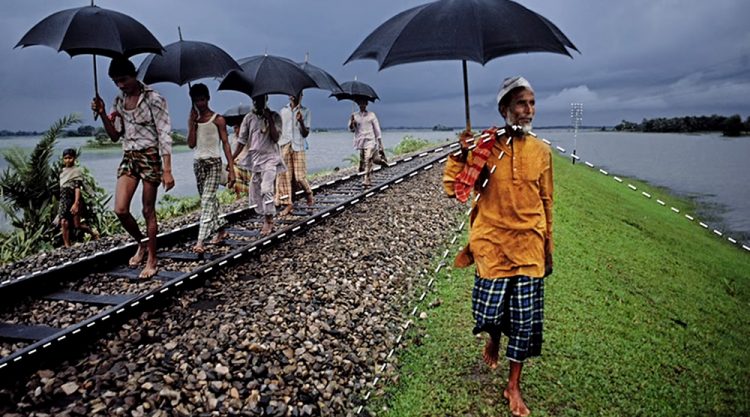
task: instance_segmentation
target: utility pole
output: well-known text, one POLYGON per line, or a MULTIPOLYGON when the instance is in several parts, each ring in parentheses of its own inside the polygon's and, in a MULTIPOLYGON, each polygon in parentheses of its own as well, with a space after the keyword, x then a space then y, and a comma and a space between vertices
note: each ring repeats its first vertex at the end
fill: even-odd
POLYGON ((572 154, 572 163, 575 164, 577 158, 575 158, 576 154, 577 142, 577 134, 580 127, 582 123, 583 113, 583 103, 571 103, 571 122, 573 127, 574 133, 574 144, 572 154))

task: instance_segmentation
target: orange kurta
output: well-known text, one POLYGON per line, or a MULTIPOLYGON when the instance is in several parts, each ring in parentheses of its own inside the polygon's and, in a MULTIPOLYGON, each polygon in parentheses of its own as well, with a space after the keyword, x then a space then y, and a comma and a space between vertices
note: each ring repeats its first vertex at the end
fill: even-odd
MULTIPOLYGON (((464 267, 476 262, 478 276, 485 278, 504 278, 519 275, 534 277, 544 277, 546 256, 553 251, 552 228, 553 182, 551 150, 543 141, 528 135, 522 138, 514 138, 510 146, 506 144, 507 137, 498 137, 486 164, 485 173, 489 175, 489 180, 483 189, 484 175, 475 183, 475 194, 480 193, 480 200, 473 199, 469 245, 456 257, 455 266, 464 267), (494 172, 490 173, 494 165, 494 172)), ((444 189, 449 196, 454 196, 454 181, 466 163, 451 155, 447 162, 443 177, 444 189)), ((472 155, 470 151, 467 159, 471 163, 472 155)))

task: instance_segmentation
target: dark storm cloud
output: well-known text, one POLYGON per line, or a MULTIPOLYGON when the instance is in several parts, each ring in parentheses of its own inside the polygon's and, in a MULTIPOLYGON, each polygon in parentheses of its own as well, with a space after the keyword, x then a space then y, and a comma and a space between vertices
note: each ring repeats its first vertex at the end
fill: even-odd
MULTIPOLYGON (((536 88, 538 107, 537 125, 567 125, 570 101, 584 102, 584 124, 611 125, 623 119, 690 114, 739 113, 745 118, 750 112, 747 98, 750 93, 750 33, 746 24, 750 3, 742 0, 650 0, 626 0, 618 2, 533 0, 521 3, 555 22, 583 53, 573 52, 573 59, 553 54, 525 54, 495 59, 485 66, 469 63, 469 78, 473 120, 478 126, 498 122, 495 95, 500 79, 513 74, 524 74, 536 88)), ((302 61, 308 52, 311 63, 325 68, 341 81, 357 78, 374 86, 383 100, 372 105, 385 126, 462 125, 463 114, 460 62, 429 62, 394 67, 378 72, 375 61, 358 61, 342 66, 345 59, 373 28, 395 14, 425 1, 403 1, 351 2, 327 0, 228 1, 200 2, 189 0, 135 0, 120 2, 101 0, 96 4, 125 13, 145 24, 164 45, 177 40, 177 27, 181 26, 184 38, 218 44, 236 59, 266 52, 302 61)), ((38 21, 57 10, 81 6, 88 1, 54 1, 5 0, 0 25, 0 130, 43 129, 60 116, 78 111, 91 124, 88 104, 93 93, 91 58, 83 56, 72 58, 45 47, 13 48, 23 34, 38 21)), ((352 104, 328 98, 324 91, 306 90, 305 102, 313 111, 315 127, 343 127, 352 104)), ((186 87, 158 84, 154 85, 169 101, 174 127, 184 127, 189 105, 186 87)), ((219 111, 250 99, 240 93, 216 92, 212 96, 212 106, 219 111)), ((100 91, 109 103, 116 92, 106 76, 107 59, 99 59, 100 91)), ((279 107, 287 101, 282 97, 273 97, 272 106, 279 107)), ((208 86, 214 91, 219 83, 208 79, 208 86)), ((133 58, 137 64, 143 59, 142 55, 133 58)))

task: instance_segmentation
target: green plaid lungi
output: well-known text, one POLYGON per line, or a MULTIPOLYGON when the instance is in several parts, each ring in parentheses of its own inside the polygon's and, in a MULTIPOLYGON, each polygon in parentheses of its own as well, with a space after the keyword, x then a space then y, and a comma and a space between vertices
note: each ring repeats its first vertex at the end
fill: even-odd
POLYGON ((476 324, 473 333, 477 334, 484 331, 499 339, 500 332, 509 337, 506 353, 506 357, 511 361, 522 362, 528 358, 541 355, 543 324, 544 294, 544 279, 525 276, 517 276, 508 278, 486 279, 476 276, 472 296, 472 309, 476 324))
POLYGON ((201 198, 201 216, 198 237, 198 241, 203 241, 211 234, 220 230, 227 223, 224 219, 220 217, 220 206, 217 193, 221 180, 222 163, 220 158, 194 159, 193 166, 199 194, 201 198))

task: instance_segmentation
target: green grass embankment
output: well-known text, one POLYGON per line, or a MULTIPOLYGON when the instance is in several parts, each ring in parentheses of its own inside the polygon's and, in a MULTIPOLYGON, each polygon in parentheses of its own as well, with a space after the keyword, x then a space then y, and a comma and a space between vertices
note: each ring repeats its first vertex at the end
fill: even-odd
MULTIPOLYGON (((546 281, 545 340, 542 357, 530 360, 524 368, 524 393, 533 416, 667 416, 750 415, 750 255, 686 219, 683 212, 694 213, 691 203, 665 195, 663 191, 635 181, 617 182, 610 177, 555 156, 555 273, 546 281), (667 208, 656 203, 656 197, 667 202, 667 208), (642 196, 642 190, 653 194, 651 200, 642 196), (637 186, 639 191, 629 190, 627 182, 637 186), (669 207, 678 207, 683 213, 675 214, 669 207)), ((470 304, 474 270, 446 268, 436 278, 436 287, 419 307, 429 315, 407 334, 407 347, 400 352, 398 382, 385 386, 386 395, 370 403, 370 410, 381 416, 509 416, 502 394, 507 372, 506 360, 493 372, 479 359, 484 340, 471 336, 472 323, 470 304), (441 306, 429 309, 427 304, 439 297, 441 306)), ((449 262, 459 245, 454 245, 449 262)))

